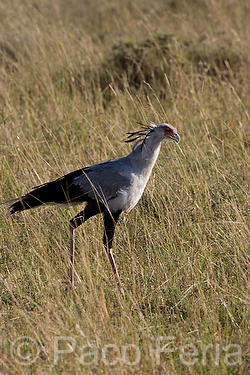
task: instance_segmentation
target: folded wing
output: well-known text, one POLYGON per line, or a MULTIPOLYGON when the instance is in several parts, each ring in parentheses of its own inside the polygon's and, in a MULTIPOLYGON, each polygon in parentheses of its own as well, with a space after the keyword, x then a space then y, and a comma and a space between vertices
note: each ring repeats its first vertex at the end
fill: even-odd
POLYGON ((114 159, 72 172, 51 182, 35 187, 32 191, 18 199, 13 200, 5 203, 13 203, 9 209, 8 215, 14 214, 15 212, 25 210, 46 204, 54 204, 58 205, 73 204, 77 204, 90 201, 98 201, 103 204, 106 204, 109 200, 118 196, 120 191, 129 187, 131 182, 128 165, 120 163, 120 159, 114 159), (121 170, 121 165, 123 165, 123 170, 121 170))

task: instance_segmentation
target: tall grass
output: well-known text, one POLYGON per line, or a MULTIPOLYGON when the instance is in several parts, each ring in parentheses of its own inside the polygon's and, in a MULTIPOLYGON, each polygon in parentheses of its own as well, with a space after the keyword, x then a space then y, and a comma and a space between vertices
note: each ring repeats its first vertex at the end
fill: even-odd
POLYGON ((245 374, 249 372, 250 262, 249 230, 250 140, 249 110, 250 104, 249 74, 250 8, 247 2, 225 1, 122 1, 24 1, 0 2, 0 147, 1 201, 22 195, 32 187, 78 168, 110 158, 122 156, 130 152, 130 146, 124 143, 126 132, 136 129, 136 120, 148 123, 166 121, 177 127, 182 140, 180 145, 172 144, 162 147, 160 156, 140 203, 129 215, 123 215, 117 227, 114 251, 125 293, 124 299, 119 295, 102 243, 102 217, 93 218, 76 231, 76 285, 74 293, 68 285, 69 263, 69 244, 68 221, 77 212, 76 208, 65 211, 49 207, 25 212, 8 219, 4 217, 5 208, 1 206, 1 353, 0 370, 2 374, 78 374, 82 373, 145 374, 245 374))

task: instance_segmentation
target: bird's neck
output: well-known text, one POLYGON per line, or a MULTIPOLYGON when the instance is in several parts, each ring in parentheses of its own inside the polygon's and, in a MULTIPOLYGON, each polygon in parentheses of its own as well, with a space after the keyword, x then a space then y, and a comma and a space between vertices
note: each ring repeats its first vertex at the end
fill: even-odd
POLYGON ((147 138, 145 143, 137 147, 136 148, 131 154, 133 158, 136 163, 138 169, 138 173, 142 174, 144 175, 146 179, 148 179, 151 173, 159 154, 161 146, 161 143, 162 139, 158 139, 152 136, 147 138))

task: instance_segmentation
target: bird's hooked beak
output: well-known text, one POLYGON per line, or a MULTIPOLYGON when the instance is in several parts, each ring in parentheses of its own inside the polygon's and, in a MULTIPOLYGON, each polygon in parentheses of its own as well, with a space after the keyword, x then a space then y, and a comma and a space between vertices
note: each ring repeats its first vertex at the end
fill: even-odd
POLYGON ((178 143, 180 142, 180 137, 177 133, 175 134, 174 134, 167 136, 178 143))

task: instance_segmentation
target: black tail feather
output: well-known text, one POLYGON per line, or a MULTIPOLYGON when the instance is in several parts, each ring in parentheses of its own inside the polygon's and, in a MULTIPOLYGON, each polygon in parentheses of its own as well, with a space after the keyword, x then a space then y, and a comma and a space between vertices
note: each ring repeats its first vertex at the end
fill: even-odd
POLYGON ((9 208, 9 210, 6 215, 11 215, 15 213, 16 212, 18 212, 32 208, 34 208, 43 204, 43 202, 39 201, 37 198, 33 197, 29 194, 26 194, 28 195, 22 197, 16 202, 12 204, 9 208))
POLYGON ((66 204, 79 203, 90 200, 86 191, 86 193, 81 190, 80 186, 73 183, 74 178, 79 176, 89 169, 85 168, 70 173, 54 181, 46 183, 42 185, 35 187, 32 191, 18 199, 19 198, 9 201, 3 203, 10 203, 11 205, 6 215, 11 215, 17 212, 37 207, 46 204, 59 204, 66 204))

